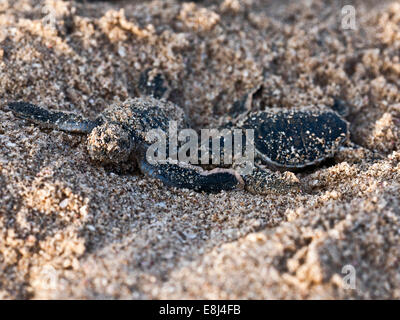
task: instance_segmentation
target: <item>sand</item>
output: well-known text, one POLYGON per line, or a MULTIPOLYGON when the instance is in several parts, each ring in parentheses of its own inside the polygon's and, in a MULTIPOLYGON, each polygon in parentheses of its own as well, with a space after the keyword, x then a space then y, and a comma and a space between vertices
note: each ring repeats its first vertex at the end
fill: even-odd
POLYGON ((181 1, 70 1, 2 0, 0 4, 0 299, 267 299, 379 299, 400 299, 400 59, 400 5, 393 1, 355 1, 357 30, 341 29, 341 1, 286 1, 238 0, 185 2, 181 1), (215 126, 223 122, 231 105, 257 86, 263 86, 254 109, 299 107, 307 105, 332 105, 334 96, 348 102, 352 141, 363 147, 356 151, 344 151, 323 166, 296 173, 304 190, 255 195, 243 190, 208 194, 170 188, 137 172, 119 173, 100 166, 89 160, 84 137, 39 128, 15 117, 3 107, 10 101, 29 101, 51 109, 73 111, 93 119, 108 105, 137 96, 140 74, 149 68, 152 75, 162 72, 172 89, 168 99, 183 107, 194 129, 215 126), (348 264, 355 273, 355 287, 349 288, 342 268, 348 264))

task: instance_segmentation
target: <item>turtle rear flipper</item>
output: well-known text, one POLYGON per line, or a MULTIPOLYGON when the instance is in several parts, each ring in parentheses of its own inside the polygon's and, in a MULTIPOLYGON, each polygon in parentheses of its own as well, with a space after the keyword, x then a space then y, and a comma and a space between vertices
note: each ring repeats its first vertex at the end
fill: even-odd
POLYGON ((153 178, 160 179, 165 185, 181 188, 186 188, 200 192, 217 193, 223 190, 232 190, 240 188, 243 186, 243 180, 233 169, 216 169, 209 171, 205 171, 198 167, 186 164, 186 165, 166 163, 152 165, 144 159, 139 164, 140 170, 145 174, 153 178))
POLYGON ((12 111, 17 117, 33 122, 43 128, 49 128, 72 133, 76 133, 87 134, 91 132, 94 127, 98 125, 97 121, 93 121, 83 118, 82 116, 64 112, 56 112, 50 111, 30 103, 22 102, 12 102, 7 105, 8 109, 12 111))

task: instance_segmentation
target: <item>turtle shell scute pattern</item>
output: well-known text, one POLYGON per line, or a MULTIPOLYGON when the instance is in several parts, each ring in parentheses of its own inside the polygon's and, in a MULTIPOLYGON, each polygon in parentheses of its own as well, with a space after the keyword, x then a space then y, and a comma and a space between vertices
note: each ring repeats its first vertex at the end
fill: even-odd
POLYGON ((242 122, 242 128, 247 129, 254 129, 255 148, 258 156, 267 163, 278 168, 290 169, 301 168, 311 165, 317 164, 333 155, 340 145, 341 145, 347 140, 349 133, 348 123, 336 113, 332 111, 320 110, 293 110, 283 111, 263 111, 251 114, 242 122))

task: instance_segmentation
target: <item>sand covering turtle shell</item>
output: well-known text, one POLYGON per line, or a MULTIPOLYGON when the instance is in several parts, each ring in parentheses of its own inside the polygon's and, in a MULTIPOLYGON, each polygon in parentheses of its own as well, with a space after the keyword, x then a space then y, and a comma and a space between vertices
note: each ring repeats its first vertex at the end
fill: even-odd
POLYGON ((342 2, 237 0, 188 2, 178 1, 106 1, 98 2, 45 0, 5 0, 0 3, 0 298, 365 298, 400 298, 400 139, 400 95, 399 91, 400 5, 393 2, 356 1, 357 30, 343 30, 340 25, 342 2), (39 129, 1 109, 9 101, 24 100, 56 110, 72 111, 93 119, 108 106, 138 95, 140 74, 149 68, 151 77, 161 72, 172 88, 169 99, 183 108, 194 127, 201 128, 217 125, 232 103, 256 87, 262 86, 254 110, 272 107, 292 108, 308 105, 332 105, 334 95, 349 102, 352 140, 380 156, 372 156, 364 150, 339 154, 332 163, 296 175, 304 187, 302 193, 296 190, 259 196, 244 191, 224 192, 210 195, 168 188, 137 173, 119 174, 92 163, 89 159, 83 137, 39 129), (341 268, 349 263, 356 269, 356 290, 346 289, 341 268))

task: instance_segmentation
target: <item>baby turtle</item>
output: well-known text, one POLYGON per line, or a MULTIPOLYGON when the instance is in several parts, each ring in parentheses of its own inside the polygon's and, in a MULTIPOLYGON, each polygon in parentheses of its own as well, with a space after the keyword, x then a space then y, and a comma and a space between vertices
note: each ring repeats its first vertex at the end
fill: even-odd
MULTIPOLYGON (((241 129, 254 129, 254 137, 255 157, 258 162, 267 166, 272 169, 295 171, 308 167, 317 165, 329 158, 333 157, 340 147, 348 141, 349 135, 349 128, 348 123, 332 110, 313 108, 299 108, 288 110, 279 110, 273 109, 250 113, 235 125, 241 129)), ((252 172, 243 176, 246 189, 254 193, 268 193, 271 189, 283 191, 298 186, 298 181, 294 175, 283 175, 256 164, 252 172)))
POLYGON ((327 110, 311 108, 300 108, 302 109, 258 111, 260 112, 251 113, 243 120, 238 123, 238 126, 244 129, 254 129, 256 156, 264 163, 274 168, 289 170, 301 169, 312 165, 316 165, 333 156, 340 146, 344 144, 348 138, 348 124, 335 112, 331 110, 327 110))
MULTIPOLYGON (((60 130, 67 132, 87 135, 87 147, 90 158, 104 165, 120 166, 125 163, 135 163, 143 174, 159 179, 167 185, 199 191, 216 192, 223 190, 231 190, 245 186, 247 190, 257 193, 265 193, 272 189, 287 189, 297 184, 296 179, 268 170, 257 165, 251 173, 241 176, 236 170, 229 168, 216 168, 212 170, 204 170, 200 167, 185 163, 167 162, 152 164, 146 158, 146 152, 151 144, 147 135, 150 130, 159 129, 168 133, 169 121, 176 121, 178 128, 186 128, 185 114, 181 108, 161 97, 164 92, 161 78, 156 77, 154 82, 147 85, 145 81, 141 81, 146 97, 127 99, 124 103, 111 105, 94 120, 86 119, 79 115, 63 112, 54 112, 26 102, 13 102, 8 104, 8 108, 17 116, 35 123, 42 127, 60 130)), ((253 129, 256 157, 263 163, 278 169, 293 170, 316 164, 334 155, 338 148, 346 142, 349 134, 348 124, 336 112, 326 109, 304 108, 289 110, 275 110, 252 112, 240 116, 224 127, 247 129, 253 129)))
POLYGON ((41 127, 59 130, 70 133, 87 135, 87 149, 91 159, 105 166, 119 167, 126 164, 136 166, 144 174, 160 180, 165 184, 174 187, 191 189, 201 192, 217 192, 239 188, 243 185, 243 180, 234 170, 216 168, 208 171, 190 164, 174 162, 151 164, 146 160, 146 152, 151 142, 146 134, 153 129, 160 129, 168 133, 169 121, 176 121, 178 128, 186 128, 185 114, 181 108, 162 97, 170 93, 162 76, 158 74, 149 82, 149 69, 142 73, 138 82, 138 91, 143 97, 128 99, 122 104, 114 104, 105 109, 94 121, 75 114, 66 112, 54 112, 27 102, 11 102, 7 106, 16 116, 34 123, 41 127))
POLYGON ((96 120, 89 120, 74 114, 63 112, 53 112, 32 104, 24 102, 14 102, 8 104, 8 108, 17 116, 30 121, 44 128, 50 128, 72 133, 87 135, 87 149, 91 159, 104 165, 119 165, 131 161, 138 166, 142 173, 161 180, 165 184, 176 187, 192 189, 196 191, 216 192, 235 189, 242 182, 240 176, 230 169, 216 169, 209 171, 188 164, 170 163, 150 164, 146 158, 146 151, 151 143, 148 139, 146 133, 151 130, 159 128, 167 133, 169 120, 176 120, 182 127, 184 117, 183 110, 172 103, 151 97, 130 99, 121 104, 115 104, 106 109, 96 120))
POLYGON ((254 129, 255 166, 252 172, 242 176, 247 190, 256 193, 266 194, 271 190, 284 191, 299 186, 299 182, 295 176, 287 171, 297 171, 308 167, 317 165, 334 156, 344 145, 349 143, 349 125, 343 117, 345 113, 340 113, 328 107, 307 107, 287 109, 269 108, 264 106, 264 110, 254 111, 260 108, 260 103, 257 99, 263 87, 258 87, 242 97, 242 99, 233 103, 228 113, 228 119, 224 119, 224 128, 254 129), (286 171, 281 175, 279 171, 286 171))

